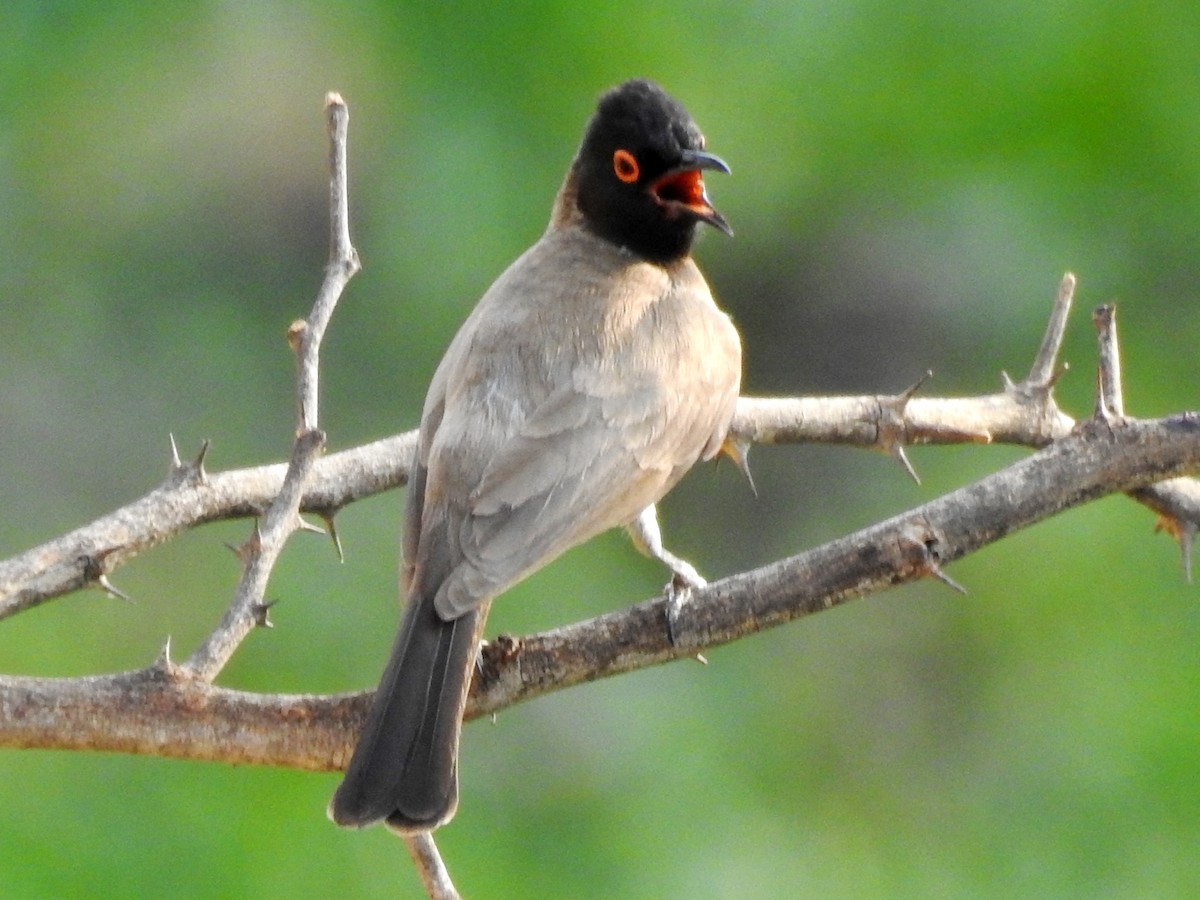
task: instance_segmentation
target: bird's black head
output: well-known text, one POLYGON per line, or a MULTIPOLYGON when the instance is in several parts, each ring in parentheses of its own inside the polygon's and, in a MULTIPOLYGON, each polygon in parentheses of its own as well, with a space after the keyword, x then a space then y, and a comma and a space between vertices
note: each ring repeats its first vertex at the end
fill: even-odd
POLYGON ((625 82, 604 94, 587 128, 574 166, 576 200, 586 226, 601 236, 654 262, 667 263, 685 257, 690 251, 698 223, 706 222, 732 235, 727 222, 708 202, 701 174, 706 169, 729 173, 729 167, 718 157, 704 151, 704 138, 685 108, 653 82, 638 79, 625 82))

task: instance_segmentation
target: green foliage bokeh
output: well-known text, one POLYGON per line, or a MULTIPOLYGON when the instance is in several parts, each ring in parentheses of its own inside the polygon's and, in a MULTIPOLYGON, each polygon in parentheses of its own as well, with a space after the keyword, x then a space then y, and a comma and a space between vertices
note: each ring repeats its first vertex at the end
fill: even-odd
MULTIPOLYGON (((0 556, 10 556, 144 494, 166 472, 169 432, 188 450, 211 438, 213 469, 283 459, 292 431, 292 369, 283 330, 312 303, 326 253, 323 93, 338 89, 351 105, 351 227, 365 266, 339 306, 323 352, 323 425, 337 449, 415 426, 427 378, 457 325, 493 277, 543 230, 551 201, 597 93, 627 76, 651 75, 684 101, 735 173, 708 186, 738 236, 706 235, 696 254, 745 337, 747 393, 895 392, 934 368, 929 394, 983 394, 1028 368, 1062 272, 1080 276, 1059 400, 1077 417, 1092 409, 1092 305, 1118 301, 1130 413, 1155 416, 1200 405, 1200 266, 1193 246, 1200 217, 1200 9, 1188 3, 764 3, 565 4, 17 2, 0 11, 0 556)), ((567 692, 468 727, 463 740, 463 807, 439 841, 461 889, 475 897, 1188 897, 1200 894, 1200 607, 1149 512, 1113 497, 1014 536, 953 567, 969 598, 929 583, 901 589, 711 653, 709 666, 675 665, 567 692)), ((380 897, 421 891, 397 842, 382 831, 342 833, 323 818, 336 777, 141 758, 0 750, 0 892, 7 897, 380 897)), ((757 500, 729 467, 696 471, 663 507, 669 543, 711 577, 759 565, 919 503, 1021 456, 1009 447, 915 449, 921 487, 885 458, 844 448, 756 448, 757 500)), ((335 691, 372 685, 391 642, 400 494, 356 504, 338 520, 347 562, 310 534, 291 541, 272 582, 275 630, 253 634, 220 681, 253 690, 335 691)), ((192 533, 115 573, 131 604, 86 591, 2 623, 0 672, 70 676, 144 666, 168 637, 184 656, 219 617, 238 575, 222 543, 244 537, 247 523, 225 523, 192 533)), ((551 627, 652 595, 664 575, 610 534, 536 576, 496 604, 492 632, 551 627)))

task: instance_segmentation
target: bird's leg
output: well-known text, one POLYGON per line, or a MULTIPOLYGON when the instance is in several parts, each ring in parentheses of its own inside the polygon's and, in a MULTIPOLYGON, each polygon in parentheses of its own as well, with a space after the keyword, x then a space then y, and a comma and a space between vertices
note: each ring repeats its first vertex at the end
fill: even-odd
POLYGON ((675 625, 679 612, 690 598, 692 591, 705 587, 707 582, 691 564, 669 552, 663 545, 661 533, 654 505, 649 505, 626 527, 634 544, 642 553, 663 563, 672 570, 673 576, 664 591, 667 601, 667 620, 668 632, 674 644, 675 625))
POLYGON ((641 512, 627 528, 635 545, 640 552, 665 564, 674 573, 671 585, 679 589, 699 589, 705 587, 707 583, 692 565, 671 553, 664 548, 654 505, 650 505, 641 512))

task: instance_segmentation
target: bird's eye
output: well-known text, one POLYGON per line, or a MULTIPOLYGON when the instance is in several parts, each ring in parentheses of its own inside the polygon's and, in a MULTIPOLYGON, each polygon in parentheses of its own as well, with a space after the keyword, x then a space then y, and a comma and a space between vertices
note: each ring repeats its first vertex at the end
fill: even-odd
POLYGON ((622 149, 617 149, 613 156, 613 167, 616 177, 621 181, 628 184, 636 182, 639 178, 640 168, 636 158, 629 151, 622 149))

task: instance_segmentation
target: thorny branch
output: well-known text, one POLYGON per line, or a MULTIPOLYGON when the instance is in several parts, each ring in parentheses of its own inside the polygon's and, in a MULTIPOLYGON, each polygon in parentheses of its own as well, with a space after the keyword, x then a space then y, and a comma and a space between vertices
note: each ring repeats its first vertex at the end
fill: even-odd
MULTIPOLYGON (((879 449, 903 460, 903 446, 919 444, 1002 443, 1039 448, 1070 433, 1076 422, 1055 403, 1052 390, 1063 370, 1056 362, 1073 296, 1075 278, 1067 274, 1056 297, 1047 330, 1028 376, 1016 384, 1005 375, 1004 389, 996 394, 962 398, 925 398, 908 394, 856 397, 740 398, 733 425, 734 438, 745 447, 755 443, 833 443, 879 449)), ((0 563, 0 619, 89 585, 116 592, 108 576, 135 556, 191 528, 217 520, 261 515, 281 490, 286 467, 279 464, 213 474, 205 474, 201 460, 181 466, 176 459, 165 482, 144 497, 89 524, 0 563)), ((315 513, 331 524, 337 512, 354 501, 404 484, 417 433, 412 431, 317 459, 300 502, 301 511, 315 513)), ((1136 499, 1164 517, 1164 526, 1180 539, 1200 522, 1200 483, 1182 478, 1135 493, 1136 499)))
MULTIPOLYGON (((1158 479, 1200 470, 1200 415, 1191 413, 1157 420, 1128 420, 1120 425, 1091 419, 1070 435, 1006 469, 886 521, 792 557, 712 583, 692 595, 668 636, 665 598, 659 597, 616 612, 523 638, 500 637, 488 644, 473 684, 468 717, 479 717, 566 687, 678 659, 905 582, 940 574, 942 566, 1053 514, 1116 491, 1136 489, 1158 479)), ((371 700, 370 692, 328 696, 244 693, 187 677, 162 657, 147 669, 111 675, 61 679, 0 676, 0 746, 109 750, 238 763, 255 763, 322 771, 342 769, 371 700)))
POLYGON ((428 895, 433 900, 459 900, 460 896, 452 881, 431 834, 427 831, 404 836, 404 841, 416 867, 428 895))
MULTIPOLYGON (((1101 345, 1097 417, 1079 426, 1057 408, 1052 396, 1057 354, 1075 281, 1068 274, 1055 302, 1048 331, 1027 378, 989 397, 954 399, 896 397, 764 399, 741 398, 734 426, 740 437, 755 442, 832 441, 891 449, 887 444, 1003 440, 1046 449, 988 478, 874 527, 775 564, 713 583, 686 607, 675 645, 666 636, 660 600, 524 639, 500 638, 489 645, 468 714, 476 717, 569 685, 674 659, 913 578, 940 574, 942 565, 1014 530, 1107 492, 1123 490, 1160 514, 1159 524, 1180 540, 1186 557, 1200 517, 1200 480, 1172 476, 1200 470, 1200 423, 1193 414, 1152 422, 1125 420, 1119 399, 1115 318, 1108 309, 1095 316, 1101 345)), ((332 696, 257 695, 221 689, 163 657, 145 670, 79 679, 0 678, 0 746, 88 748, 325 770, 343 767, 370 694, 332 696)), ((288 492, 283 465, 206 476, 202 457, 190 465, 177 463, 164 485, 133 505, 0 566, 11 615, 36 577, 39 557, 49 571, 76 546, 94 546, 108 530, 127 534, 141 516, 149 520, 139 546, 151 546, 197 523, 260 512, 274 495, 288 492)), ((416 436, 412 432, 316 460, 299 507, 327 517, 359 498, 403 483, 416 436)))
POLYGON ((348 222, 346 144, 348 109, 339 94, 327 94, 325 110, 330 141, 331 224, 330 256, 322 286, 308 318, 293 323, 288 330, 288 340, 297 360, 297 418, 295 443, 280 489, 268 506, 250 538, 234 550, 243 564, 243 572, 233 599, 218 626, 181 667, 185 674, 208 682, 214 679, 251 629, 270 625, 265 594, 269 576, 287 539, 297 530, 307 527, 299 513, 305 487, 316 460, 324 449, 326 438, 317 425, 320 343, 346 283, 360 268, 357 254, 350 242, 348 222))

